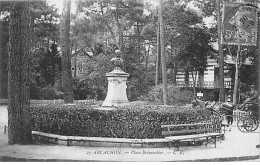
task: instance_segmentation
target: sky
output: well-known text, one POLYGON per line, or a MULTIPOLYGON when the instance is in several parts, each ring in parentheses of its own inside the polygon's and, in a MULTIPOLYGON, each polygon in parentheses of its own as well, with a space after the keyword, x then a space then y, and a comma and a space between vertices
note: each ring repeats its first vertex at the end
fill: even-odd
MULTIPOLYGON (((55 5, 56 7, 57 9, 58 7, 58 12, 61 16, 62 12, 63 4, 63 0, 47 0, 47 2, 51 5, 55 5)), ((71 0, 71 13, 74 14, 76 10, 75 1, 77 0, 71 0)), ((213 18, 212 17, 210 18, 205 18, 203 19, 207 26, 211 26, 212 20, 213 22, 213 18)), ((157 3, 157 1, 155 0, 149 0, 151 4, 152 1, 152 4, 156 5, 157 3)), ((195 9, 193 10, 198 10, 195 8, 194 7, 192 4, 188 7, 195 9)), ((218 49, 218 48, 217 44, 215 44, 212 46, 216 49, 218 49)))
MULTIPOLYGON (((63 0, 47 0, 47 2, 51 5, 55 5, 56 7, 57 9, 58 7, 58 12, 61 16, 62 12, 63 4, 63 0)), ((76 0, 71 0, 72 2, 71 9, 71 13, 74 14, 76 10, 75 1, 76 0)), ((211 23, 212 22, 212 18, 206 18, 205 21, 206 25, 208 23, 211 23)), ((155 0, 149 0, 151 4, 152 3, 154 5, 156 5, 158 2, 155 0)), ((191 6, 188 7, 194 8, 195 7, 191 5, 191 6)))
MULTIPOLYGON (((56 7, 57 9, 58 7, 58 12, 61 16, 62 12, 63 4, 63 0, 47 0, 47 2, 51 5, 55 5, 56 7)), ((71 13, 73 13, 74 14, 76 10, 75 1, 76 0, 71 0, 71 13)))

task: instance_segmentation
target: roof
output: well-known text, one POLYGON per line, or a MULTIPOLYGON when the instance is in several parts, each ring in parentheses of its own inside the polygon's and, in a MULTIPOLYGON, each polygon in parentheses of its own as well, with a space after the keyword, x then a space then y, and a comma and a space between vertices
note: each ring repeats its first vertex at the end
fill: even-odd
MULTIPOLYGON (((233 65, 235 65, 235 59, 230 55, 226 55, 225 60, 224 58, 225 63, 233 65)), ((243 65, 252 65, 252 58, 248 57, 248 59, 247 57, 243 63, 243 65)))
POLYGON ((72 56, 71 54, 72 57, 76 55, 76 56, 80 57, 89 56, 87 57, 91 58, 95 55, 94 54, 92 51, 88 51, 87 49, 80 48, 82 49, 79 49, 75 52, 76 51, 72 52, 72 56))

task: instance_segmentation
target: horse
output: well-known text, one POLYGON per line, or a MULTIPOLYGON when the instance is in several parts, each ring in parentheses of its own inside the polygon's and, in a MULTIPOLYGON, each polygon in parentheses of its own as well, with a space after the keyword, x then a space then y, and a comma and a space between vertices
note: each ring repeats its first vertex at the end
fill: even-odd
POLYGON ((233 123, 233 111, 235 107, 233 104, 225 102, 212 102, 211 104, 205 107, 207 109, 220 115, 223 114, 226 116, 227 122, 228 125, 232 125, 233 123))
POLYGON ((221 116, 223 114, 225 115, 227 122, 228 126, 232 125, 233 123, 233 111, 235 107, 233 104, 224 102, 214 102, 216 101, 211 102, 205 101, 195 98, 192 102, 193 107, 195 107, 199 105, 201 108, 205 108, 205 109, 210 111, 212 113, 210 114, 215 114, 219 116, 221 116))
POLYGON ((192 107, 195 107, 199 105, 201 108, 205 108, 207 106, 208 102, 209 101, 205 101, 195 98, 196 99, 192 100, 192 107))

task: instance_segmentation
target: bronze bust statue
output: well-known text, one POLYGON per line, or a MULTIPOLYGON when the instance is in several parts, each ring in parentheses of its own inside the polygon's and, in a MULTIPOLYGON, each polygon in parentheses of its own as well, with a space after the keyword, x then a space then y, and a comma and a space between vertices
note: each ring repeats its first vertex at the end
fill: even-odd
POLYGON ((123 63, 123 61, 121 57, 121 52, 118 50, 116 50, 115 53, 115 58, 114 56, 111 60, 112 64, 116 67, 114 68, 117 69, 121 70, 123 63))

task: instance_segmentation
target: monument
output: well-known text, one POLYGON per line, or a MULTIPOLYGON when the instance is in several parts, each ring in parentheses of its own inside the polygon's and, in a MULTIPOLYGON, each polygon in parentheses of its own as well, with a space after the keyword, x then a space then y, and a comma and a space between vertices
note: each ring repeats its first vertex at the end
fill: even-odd
POLYGON ((113 71, 109 73, 106 74, 106 76, 108 80, 108 89, 106 98, 102 105, 103 106, 115 106, 128 105, 129 103, 126 93, 127 84, 126 86, 127 77, 129 77, 129 74, 121 70, 123 62, 123 61, 121 57, 120 56, 121 52, 118 50, 116 50, 115 53, 116 56, 115 57, 111 59, 111 61, 115 67, 113 71))

